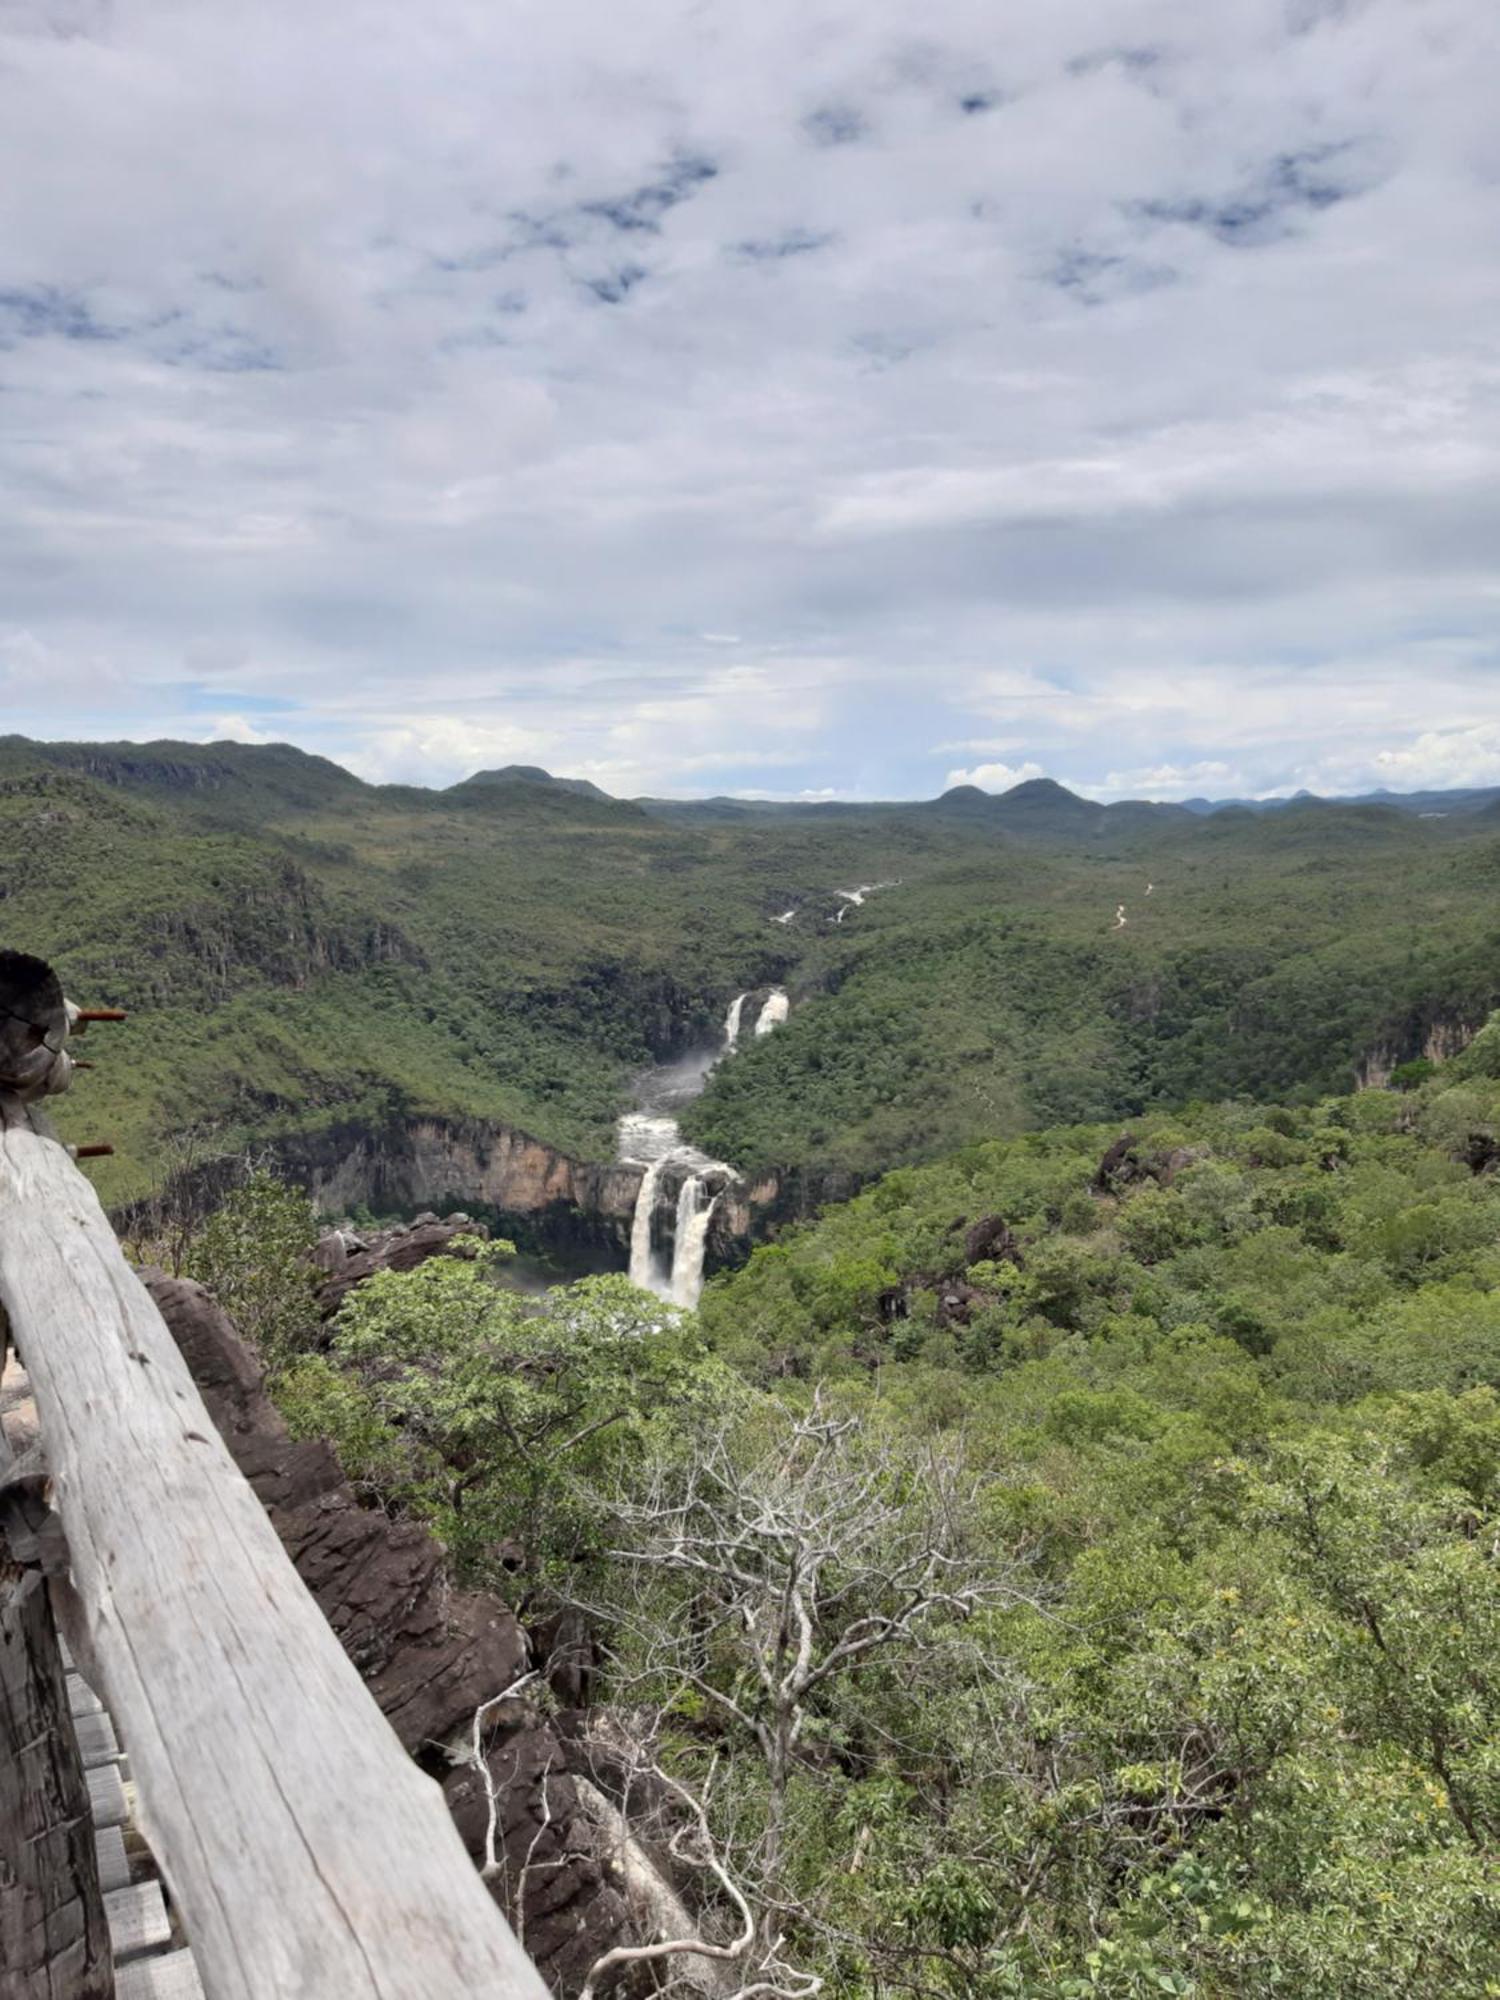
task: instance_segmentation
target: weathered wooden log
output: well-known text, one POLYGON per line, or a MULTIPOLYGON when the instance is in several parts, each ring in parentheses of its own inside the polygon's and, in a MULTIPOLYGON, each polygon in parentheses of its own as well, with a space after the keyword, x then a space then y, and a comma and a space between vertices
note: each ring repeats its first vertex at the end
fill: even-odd
POLYGON ((64 1046, 70 1027, 70 1012, 55 974, 45 962, 27 954, 0 950, 0 1086, 27 1098, 65 1091, 71 1079, 73 1063, 64 1046))
MULTIPOLYGON (((4 1537, 0 1535, 0 1991, 6 2000, 110 2000, 114 1992, 110 1938, 96 1861, 90 1799, 70 1717, 70 1702, 43 1575, 10 1562, 4 1537)), ((8 1455, 0 1436, 0 1473, 8 1455)))
POLYGON ((223 1445, 156 1307, 127 1264, 94 1192, 60 1145, 36 1131, 19 1101, 0 1095, 0 1297, 31 1380, 71 1564, 65 1623, 72 1652, 107 1704, 128 1747, 143 1829, 174 1895, 209 2000, 543 2000, 545 1990, 470 1862, 436 1787, 408 1758, 290 1563, 268 1518, 223 1445))

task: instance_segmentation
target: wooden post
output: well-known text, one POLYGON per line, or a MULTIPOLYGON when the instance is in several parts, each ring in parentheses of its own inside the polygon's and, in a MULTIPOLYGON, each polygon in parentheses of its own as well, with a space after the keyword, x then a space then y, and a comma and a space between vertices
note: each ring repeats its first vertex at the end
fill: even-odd
MULTIPOLYGON (((66 1684, 44 1577, 38 1569, 13 1563, 0 1527, 0 1991, 6 2000, 112 2000, 115 1991, 110 1943, 96 1861, 90 1799, 70 1717, 66 1684)), ((8 1475, 11 1458, 0 1433, 0 1482, 8 1475)), ((5 1336, 0 1324, 0 1365, 4 1360, 5 1336)))
POLYGON ((38 1132, 17 1096, 0 1094, 0 1298, 32 1384, 71 1566, 64 1627, 75 1654, 110 1709, 130 1756, 143 1830, 174 1893, 209 2000, 543 2000, 546 1991, 470 1862, 436 1785, 408 1759, 287 1557, 267 1516, 225 1449, 156 1307, 127 1264, 95 1194, 60 1144, 38 1132))

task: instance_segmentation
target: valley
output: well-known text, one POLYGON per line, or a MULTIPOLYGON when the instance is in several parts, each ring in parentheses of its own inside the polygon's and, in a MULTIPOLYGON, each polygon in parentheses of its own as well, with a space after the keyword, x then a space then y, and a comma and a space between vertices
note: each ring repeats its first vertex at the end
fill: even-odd
MULTIPOLYGON (((369 787, 291 751, 11 744, 0 750, 6 934, 53 958, 74 995, 130 1009, 56 1110, 67 1137, 116 1145, 88 1169, 193 1326, 225 1307, 279 1464, 313 1452, 354 1541, 422 1564, 448 1665, 469 1656, 451 1617, 484 1616, 549 1689, 489 1745, 521 1859, 559 1813, 571 1828, 566 1880, 599 1948, 623 1921, 666 1924, 639 1774, 700 1811, 804 1985, 959 2000, 1332 1993, 1351 2000, 1470 1990, 1500 1962, 1492 1698, 1500 1127, 1500 826, 1484 801, 1434 820, 1389 805, 1302 801, 1271 811, 1093 806, 1045 784, 918 804, 808 810, 612 801, 529 772, 425 794, 369 787)), ((469 1751, 446 1787, 474 1852, 485 1839, 469 1751)), ((719 1924, 715 1893, 682 1877, 670 1925, 719 1924)))
POLYGON ((1500 827, 1483 797, 1438 820, 1377 804, 1294 801, 1274 812, 1094 804, 1040 782, 998 798, 961 790, 925 804, 775 808, 729 801, 623 802, 528 771, 482 775, 442 793, 373 786, 287 747, 38 744, 0 744, 0 868, 7 932, 55 960, 73 991, 131 1011, 60 1114, 68 1136, 115 1146, 96 1171, 105 1200, 124 1208, 248 1153, 280 1162, 331 1207, 391 1214, 447 1202, 483 1209, 538 1251, 601 1254, 671 1290, 678 1210, 711 1269, 742 1260, 753 1240, 894 1166, 1056 1122, 1131 1116, 1149 1106, 1234 1095, 1276 1099, 1346 1087, 1469 1035, 1500 995, 1500 827), (650 1241, 636 1228, 642 1180, 655 1173, 650 1241), (734 1059, 719 1061, 737 998, 734 1059))

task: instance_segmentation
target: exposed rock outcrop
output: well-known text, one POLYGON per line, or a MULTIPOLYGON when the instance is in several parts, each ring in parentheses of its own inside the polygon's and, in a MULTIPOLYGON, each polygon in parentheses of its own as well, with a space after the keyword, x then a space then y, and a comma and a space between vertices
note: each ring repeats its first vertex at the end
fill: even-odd
MULTIPOLYGON (((439 1776, 472 1853, 482 1854, 487 1813, 483 1782, 473 1769, 454 1768, 448 1745, 465 1743, 475 1710, 516 1679, 527 1659, 527 1642, 510 1608, 494 1595, 451 1590, 439 1545, 425 1529, 360 1507, 326 1443, 293 1441, 262 1386, 262 1370, 221 1309, 197 1283, 151 1271, 145 1279, 186 1359, 217 1428, 269 1513, 293 1561, 406 1748, 439 1776)), ((593 1822, 578 1800, 561 1739, 523 1700, 507 1706, 513 1726, 485 1731, 495 1740, 488 1761, 502 1803, 496 1893, 550 1985, 575 1990, 594 1957, 618 1938, 628 1919, 627 1903, 599 1860, 593 1822)))
POLYGON ((1115 1194, 1127 1188, 1148 1183, 1163 1187, 1171 1186, 1179 1174, 1202 1156, 1202 1149, 1182 1147, 1163 1153, 1153 1153, 1144 1149, 1135 1134, 1127 1131, 1110 1146, 1102 1158, 1092 1183, 1095 1192, 1102 1195, 1115 1194))
POLYGON ((339 1227, 325 1232, 312 1251, 313 1264, 325 1274, 318 1286, 318 1306, 324 1319, 333 1317, 349 1291, 379 1270, 409 1271, 437 1255, 448 1254, 454 1241, 469 1236, 487 1237, 488 1229, 460 1211, 440 1219, 429 1211, 417 1216, 409 1223, 363 1234, 339 1227))
MULTIPOLYGON (((524 1224, 536 1239, 558 1249, 584 1244, 625 1254, 642 1169, 637 1165, 581 1161, 512 1126, 473 1119, 425 1116, 393 1119, 378 1126, 349 1124, 281 1135, 258 1146, 256 1157, 307 1190, 319 1209, 334 1216, 364 1206, 385 1215, 450 1207, 456 1202, 493 1211, 500 1220, 524 1224)), ((207 1214, 242 1179, 245 1162, 236 1154, 210 1160, 173 1179, 160 1199, 125 1206, 112 1216, 121 1233, 151 1235, 160 1224, 155 1211, 207 1214)))
POLYGON ((1365 1051, 1355 1064, 1355 1090, 1386 1089, 1399 1065, 1421 1058, 1438 1065, 1463 1052, 1483 1024, 1489 1010, 1488 1003, 1464 1014, 1435 1006, 1415 1007, 1397 1027, 1365 1051))
POLYGON ((306 1185, 319 1207, 334 1212, 364 1203, 378 1211, 399 1212, 457 1197, 567 1233, 599 1234, 625 1242, 641 1176, 640 1167, 579 1161, 514 1128, 470 1119, 412 1118, 375 1133, 314 1135, 306 1140, 289 1139, 277 1147, 278 1154, 306 1185))
POLYGON ((982 1261, 1023 1263, 1018 1240, 1003 1217, 996 1213, 982 1218, 968 1228, 965 1238, 964 1253, 966 1266, 982 1261))

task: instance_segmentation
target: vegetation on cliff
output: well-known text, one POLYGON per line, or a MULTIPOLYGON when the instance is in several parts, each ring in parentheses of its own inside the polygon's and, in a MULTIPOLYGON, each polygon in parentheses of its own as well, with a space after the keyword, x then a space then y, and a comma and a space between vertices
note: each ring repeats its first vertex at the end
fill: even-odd
POLYGON ((8 934, 54 961, 74 994, 135 1010, 86 1088, 60 1111, 69 1136, 113 1141, 98 1184, 112 1202, 144 1193, 189 1133, 200 1157, 323 1126, 381 1131, 417 1113, 507 1122, 572 1155, 607 1158, 634 1067, 717 1034, 730 997, 775 980, 792 992, 791 1021, 720 1066, 683 1123, 693 1139, 743 1169, 863 1177, 985 1137, 1230 1092, 1275 1099, 1349 1087, 1361 1062, 1419 1057, 1431 1031, 1471 1028, 1500 997, 1500 932, 1493 915, 1500 828, 1482 812, 1426 820, 1385 808, 1304 804, 1266 815, 1090 805, 1052 786, 1023 786, 1003 800, 959 793, 925 806, 773 810, 722 802, 671 809, 604 799, 518 770, 437 793, 372 785, 285 746, 40 745, 0 741, 0 885, 8 934), (848 911, 837 891, 872 882, 895 884, 848 911))
POLYGON ((756 1910, 776 1991, 812 1972, 836 1995, 1301 1997, 1378 2000, 1500 1990, 1500 1582, 1500 1020, 1458 1057, 1395 1088, 1266 1107, 1242 1100, 977 1144, 935 1164, 896 1171, 709 1286, 695 1324, 610 1283, 494 1308, 478 1262, 391 1277, 344 1309, 328 1360, 294 1362, 281 1387, 299 1424, 332 1428, 391 1504, 444 1520, 467 1571, 521 1589, 531 1609, 586 1604, 600 1650, 591 1692, 599 1714, 627 1717, 652 1771, 701 1801, 717 1857, 756 1910), (545 1506, 505 1431, 533 1418, 560 1441, 604 1417, 597 1449, 549 1454, 545 1506), (467 1539, 442 1488, 468 1447, 488 1526, 467 1539))

